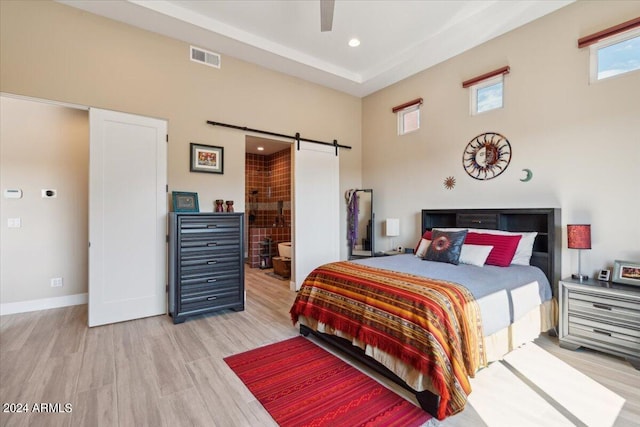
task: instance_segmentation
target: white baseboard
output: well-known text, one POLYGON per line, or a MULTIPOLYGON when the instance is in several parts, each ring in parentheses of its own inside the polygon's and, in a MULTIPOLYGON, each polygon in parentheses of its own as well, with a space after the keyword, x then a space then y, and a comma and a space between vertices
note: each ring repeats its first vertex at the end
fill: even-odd
POLYGON ((17 302, 0 304, 0 316, 12 314, 57 308, 83 304, 87 304, 88 300, 88 293, 84 293, 80 294, 77 294, 65 296, 17 302))

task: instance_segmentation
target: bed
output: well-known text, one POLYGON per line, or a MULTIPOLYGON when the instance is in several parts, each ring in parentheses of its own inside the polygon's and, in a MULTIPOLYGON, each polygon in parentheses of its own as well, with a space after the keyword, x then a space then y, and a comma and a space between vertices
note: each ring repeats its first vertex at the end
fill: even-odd
POLYGON ((305 280, 291 309, 292 321, 299 324, 302 335, 311 333, 337 347, 414 393, 421 407, 441 420, 462 410, 470 391, 469 378, 488 363, 555 327, 557 316, 556 289, 560 273, 560 210, 556 208, 530 209, 455 209, 421 210, 422 236, 416 236, 418 255, 406 254, 332 263, 317 267, 305 280), (465 248, 463 262, 438 259, 457 238, 456 249, 465 248), (503 242, 510 244, 506 257, 501 253, 503 242), (446 250, 441 252, 441 242, 446 242, 446 250), (477 257, 480 248, 484 253, 477 257))

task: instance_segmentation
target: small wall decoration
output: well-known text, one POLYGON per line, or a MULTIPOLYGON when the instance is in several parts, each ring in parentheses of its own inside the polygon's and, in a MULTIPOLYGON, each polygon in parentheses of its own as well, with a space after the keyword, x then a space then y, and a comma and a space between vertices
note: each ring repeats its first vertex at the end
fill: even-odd
POLYGON ((202 172, 223 174, 223 147, 211 146, 192 143, 190 145, 190 172, 202 172))
POLYGON ((454 177, 452 176, 448 176, 450 177, 445 178, 444 183, 444 187, 449 190, 453 189, 455 187, 456 181, 454 177))
POLYGON ((522 169, 522 171, 524 171, 526 175, 525 177, 520 179, 520 181, 525 182, 527 182, 531 180, 533 176, 533 172, 529 169, 522 169))
POLYGON ((616 260, 614 264, 613 276, 612 281, 616 283, 620 283, 624 284, 640 286, 640 263, 636 262, 616 260))
POLYGON ((464 151, 462 160, 464 168, 468 175, 475 179, 484 180, 495 178, 505 171, 511 160, 511 147, 509 142, 503 135, 493 132, 488 132, 479 135, 472 139, 467 145, 464 151))
POLYGON ((193 192, 172 192, 173 212, 199 212, 198 194, 193 192))

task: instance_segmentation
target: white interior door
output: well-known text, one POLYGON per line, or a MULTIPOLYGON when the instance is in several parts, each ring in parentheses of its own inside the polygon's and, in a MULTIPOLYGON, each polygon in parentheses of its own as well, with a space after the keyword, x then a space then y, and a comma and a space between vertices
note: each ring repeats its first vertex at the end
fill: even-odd
POLYGON ((293 270, 295 281, 295 290, 299 290, 305 278, 315 267, 329 262, 338 261, 340 256, 339 238, 340 224, 339 160, 335 152, 335 148, 318 144, 300 142, 300 150, 294 149, 294 208, 293 270))
POLYGON ((96 326, 166 313, 166 189, 166 145, 167 121, 92 108, 90 113, 89 258, 89 293, 88 319, 89 326, 96 326))

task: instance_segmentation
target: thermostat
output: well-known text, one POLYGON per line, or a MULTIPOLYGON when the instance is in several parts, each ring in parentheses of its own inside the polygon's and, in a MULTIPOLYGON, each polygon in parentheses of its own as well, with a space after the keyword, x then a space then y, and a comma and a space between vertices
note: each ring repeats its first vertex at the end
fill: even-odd
POLYGON ((56 198, 57 196, 57 190, 53 189, 42 189, 41 192, 41 197, 44 198, 56 198))
POLYGON ((8 199, 21 199, 23 194, 21 189, 6 189, 4 193, 4 197, 8 199))

